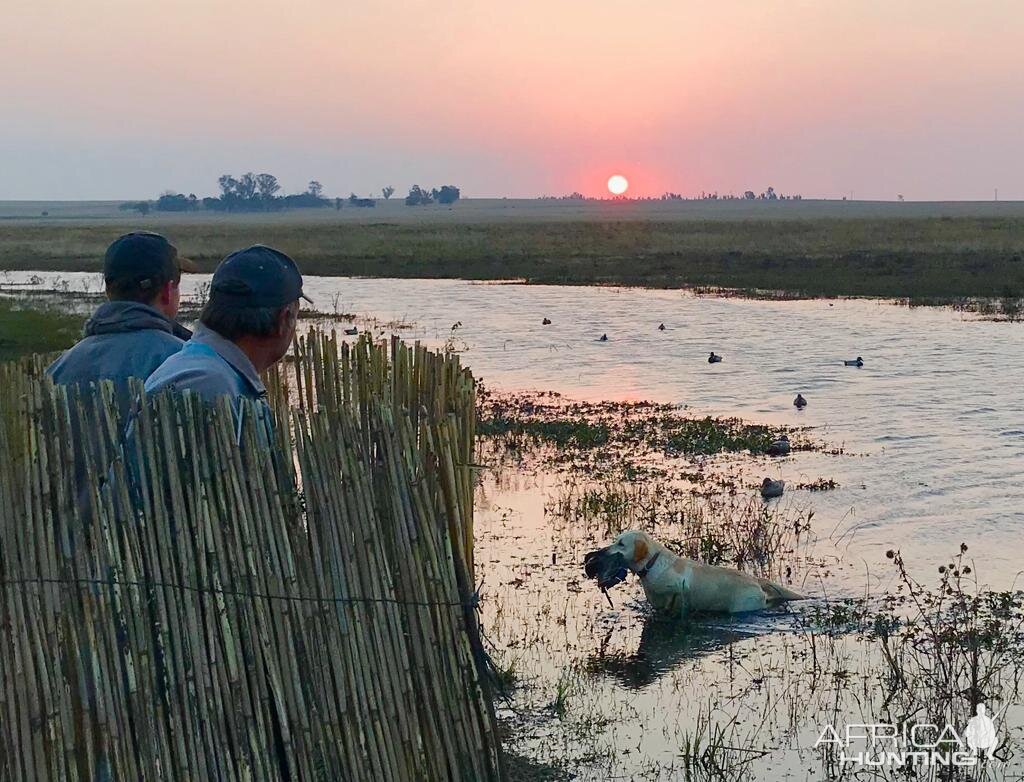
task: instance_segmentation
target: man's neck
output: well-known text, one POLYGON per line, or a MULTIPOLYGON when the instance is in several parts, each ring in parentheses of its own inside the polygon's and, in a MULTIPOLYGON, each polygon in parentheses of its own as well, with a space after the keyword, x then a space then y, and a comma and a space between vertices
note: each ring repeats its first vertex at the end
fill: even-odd
POLYGON ((261 339, 247 336, 243 336, 232 342, 249 358, 257 372, 261 374, 274 363, 273 348, 267 345, 266 341, 261 339))

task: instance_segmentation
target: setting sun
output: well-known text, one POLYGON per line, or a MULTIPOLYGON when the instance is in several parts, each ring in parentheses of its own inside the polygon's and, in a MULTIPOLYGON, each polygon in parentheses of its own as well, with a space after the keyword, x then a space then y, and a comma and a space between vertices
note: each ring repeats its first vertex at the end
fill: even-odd
POLYGON ((627 179, 623 175, 615 174, 608 179, 607 186, 610 192, 615 195, 622 195, 628 188, 629 184, 627 179))

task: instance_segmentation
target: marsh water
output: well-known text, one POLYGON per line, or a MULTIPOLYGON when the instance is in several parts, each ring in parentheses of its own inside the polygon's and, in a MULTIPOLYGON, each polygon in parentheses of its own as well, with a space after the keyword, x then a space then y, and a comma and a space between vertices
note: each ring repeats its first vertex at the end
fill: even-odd
MULTIPOLYGON (((701 297, 681 291, 485 284, 457 281, 307 278, 306 289, 321 311, 352 313, 360 327, 458 349, 477 377, 493 390, 553 390, 578 400, 653 400, 685 406, 693 414, 737 416, 756 422, 808 428, 808 436, 831 447, 778 460, 746 456, 745 472, 798 483, 831 478, 839 488, 818 492, 788 490, 777 506, 781 512, 812 513, 812 537, 792 566, 796 586, 819 601, 886 593, 897 577, 884 552, 899 548, 913 574, 925 581, 965 542, 983 585, 999 590, 1019 586, 1024 515, 1024 349, 1020 325, 987 321, 946 309, 908 308, 874 300, 774 301, 701 297), (798 392, 810 403, 800 412, 791 403, 798 392), (725 359, 712 366, 705 360, 712 349, 725 359), (864 367, 844 367, 843 360, 859 356, 864 367)), ((502 709, 521 752, 541 760, 564 760, 582 778, 679 778, 681 747, 707 723, 728 725, 732 743, 755 736, 762 751, 741 769, 752 778, 820 779, 825 775, 812 747, 823 722, 870 721, 871 701, 835 699, 832 687, 810 681, 799 662, 810 652, 789 611, 673 627, 648 616, 634 579, 612 592, 613 606, 580 574, 581 555, 608 535, 608 528, 569 523, 555 511, 573 479, 545 468, 504 466, 484 471, 478 497, 478 577, 482 583, 482 618, 497 659, 513 673, 517 686, 502 709)), ((836 664, 856 672, 864 648, 852 641, 836 654, 836 664)), ((99 290, 94 275, 62 274, 70 288, 99 290)), ((196 275, 185 279, 185 294, 194 293, 209 278, 196 275)), ((1019 731, 1022 720, 1015 706, 1005 716, 1008 730, 1019 731)), ((33 275, 9 272, 2 283, 25 284, 33 275)), ((56 275, 38 274, 34 287, 52 287, 56 275)))

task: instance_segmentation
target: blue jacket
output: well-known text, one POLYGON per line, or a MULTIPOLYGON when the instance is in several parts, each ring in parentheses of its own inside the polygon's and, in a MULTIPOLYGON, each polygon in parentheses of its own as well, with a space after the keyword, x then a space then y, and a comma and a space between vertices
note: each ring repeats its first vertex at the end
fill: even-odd
POLYGON ((102 304, 85 325, 85 338, 64 353, 46 370, 55 383, 66 385, 85 385, 103 380, 113 380, 122 414, 126 412, 129 401, 128 379, 133 377, 145 380, 168 358, 181 350, 190 335, 189 331, 148 305, 129 301, 112 301, 102 304))
POLYGON ((266 389, 252 362, 240 348, 216 332, 200 324, 189 342, 178 352, 171 356, 150 376, 145 385, 146 392, 150 395, 169 389, 180 391, 191 390, 211 402, 221 396, 228 396, 234 400, 239 398, 262 399, 266 397, 266 389))
POLYGON ((255 367, 245 353, 232 342, 200 323, 192 338, 180 351, 166 360, 149 378, 145 385, 146 393, 151 396, 164 391, 193 391, 210 403, 222 396, 228 396, 232 401, 236 417, 241 416, 237 399, 246 398, 257 401, 255 409, 258 436, 264 445, 273 441, 272 413, 266 400, 266 389, 255 367))

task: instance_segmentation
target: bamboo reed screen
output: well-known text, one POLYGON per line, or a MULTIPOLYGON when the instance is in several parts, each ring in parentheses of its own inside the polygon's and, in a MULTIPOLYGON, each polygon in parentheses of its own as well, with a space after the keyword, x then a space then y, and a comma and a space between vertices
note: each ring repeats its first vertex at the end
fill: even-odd
POLYGON ((84 392, 52 386, 42 375, 40 359, 0 367, 0 774, 9 780, 500 780, 500 748, 482 666, 472 587, 473 380, 454 358, 399 343, 341 345, 328 335, 313 334, 297 343, 287 362, 268 378, 276 447, 267 447, 250 402, 233 411, 228 399, 210 407, 188 394, 143 399, 131 427, 118 419, 110 386, 84 392))

